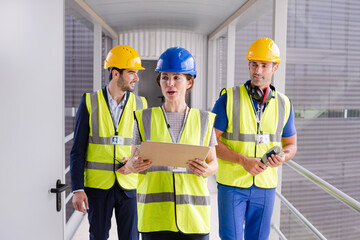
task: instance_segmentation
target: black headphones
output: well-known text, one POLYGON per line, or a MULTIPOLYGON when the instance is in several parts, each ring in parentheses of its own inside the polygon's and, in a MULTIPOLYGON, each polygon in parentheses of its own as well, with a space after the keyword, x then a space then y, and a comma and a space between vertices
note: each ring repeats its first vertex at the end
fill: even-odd
POLYGON ((274 91, 275 91, 275 87, 270 84, 270 86, 263 91, 262 89, 257 86, 251 86, 250 81, 246 83, 245 86, 250 96, 260 103, 264 103, 268 101, 272 98, 275 98, 274 91))

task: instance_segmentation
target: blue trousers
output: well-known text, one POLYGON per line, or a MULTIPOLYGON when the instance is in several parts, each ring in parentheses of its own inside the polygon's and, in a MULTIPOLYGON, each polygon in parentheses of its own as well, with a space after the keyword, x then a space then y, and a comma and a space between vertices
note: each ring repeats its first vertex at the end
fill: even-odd
POLYGON ((139 240, 139 234, 137 228, 137 213, 136 192, 135 190, 129 191, 125 191, 116 184, 108 190, 89 188, 84 188, 87 195, 89 204, 88 217, 90 227, 89 231, 91 240, 105 240, 109 238, 109 231, 111 227, 111 220, 114 208, 117 225, 118 240, 139 240))
POLYGON ((219 234, 222 240, 242 240, 244 235, 245 240, 264 240, 268 239, 270 231, 271 218, 273 210, 275 197, 275 189, 264 189, 253 186, 248 189, 231 187, 218 184, 218 204, 219 226, 219 234))

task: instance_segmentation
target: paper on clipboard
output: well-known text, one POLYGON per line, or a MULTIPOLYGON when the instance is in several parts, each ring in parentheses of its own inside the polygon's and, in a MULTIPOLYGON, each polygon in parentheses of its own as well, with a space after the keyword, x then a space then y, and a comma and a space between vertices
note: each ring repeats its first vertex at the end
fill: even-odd
POLYGON ((183 144, 168 143, 148 141, 141 142, 140 153, 140 158, 149 160, 155 165, 177 167, 187 167, 186 163, 190 160, 197 158, 205 160, 210 150, 210 147, 193 145, 183 144))

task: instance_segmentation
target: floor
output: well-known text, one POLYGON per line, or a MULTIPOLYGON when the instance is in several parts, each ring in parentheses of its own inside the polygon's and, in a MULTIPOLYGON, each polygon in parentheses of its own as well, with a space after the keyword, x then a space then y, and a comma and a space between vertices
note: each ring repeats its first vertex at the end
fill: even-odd
MULTIPOLYGON (((217 191, 215 175, 208 178, 208 185, 211 197, 211 211, 212 209, 211 216, 211 225, 210 240, 220 240, 219 236, 218 235, 218 223, 217 202, 217 191)), ((72 239, 73 240, 82 240, 87 239, 89 238, 88 233, 89 224, 88 223, 87 217, 85 217, 81 223, 78 229, 74 235, 72 239)), ((112 227, 110 231, 110 235, 109 240, 117 240, 117 236, 116 227, 112 227)), ((115 218, 113 216, 112 222, 112 226, 116 226, 115 218)))

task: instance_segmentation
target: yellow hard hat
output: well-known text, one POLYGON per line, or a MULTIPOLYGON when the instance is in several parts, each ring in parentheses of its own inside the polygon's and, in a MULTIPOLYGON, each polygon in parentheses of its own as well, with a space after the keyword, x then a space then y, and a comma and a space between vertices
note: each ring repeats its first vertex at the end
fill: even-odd
POLYGON ((106 69, 111 67, 115 67, 119 69, 137 69, 142 70, 146 69, 141 66, 141 60, 139 55, 136 50, 129 46, 125 45, 118 45, 110 50, 104 62, 104 68, 106 69))
POLYGON ((280 63, 281 59, 280 58, 280 52, 278 47, 275 42, 271 39, 267 38, 260 38, 250 45, 246 59, 250 60, 265 61, 280 63))

